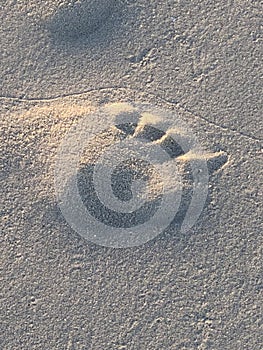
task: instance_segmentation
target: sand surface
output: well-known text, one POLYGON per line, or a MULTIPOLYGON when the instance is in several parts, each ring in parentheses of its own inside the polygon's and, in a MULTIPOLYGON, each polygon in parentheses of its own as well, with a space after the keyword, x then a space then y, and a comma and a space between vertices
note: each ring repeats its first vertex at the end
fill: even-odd
MULTIPOLYGON (((46 0, 19 1, 5 0, 0 3, 0 116, 1 151, 0 176, 1 195, 0 200, 1 229, 0 242, 0 350, 37 349, 108 349, 261 350, 263 345, 262 328, 262 100, 261 36, 262 7, 259 1, 182 1, 110 0, 72 1, 46 0), (197 156, 207 161, 209 178, 207 199, 201 214, 190 231, 183 233, 174 225, 144 244, 122 248, 103 246, 85 238, 73 229, 62 214, 55 189, 54 176, 56 169, 58 149, 70 128, 109 103, 146 104, 174 114, 177 128, 177 118, 188 124, 204 151, 197 156)), ((103 142, 91 143, 90 149, 95 150, 91 163, 109 142, 106 136, 103 142)), ((180 155, 182 164, 197 158, 196 151, 180 155)), ((95 130, 99 123, 103 126, 103 117, 96 122, 91 118, 90 130, 95 130)), ((142 120, 145 125, 153 122, 149 116, 142 120)), ((191 178, 186 178, 186 188, 192 185, 191 178)), ((187 201, 188 191, 182 199, 187 201)))

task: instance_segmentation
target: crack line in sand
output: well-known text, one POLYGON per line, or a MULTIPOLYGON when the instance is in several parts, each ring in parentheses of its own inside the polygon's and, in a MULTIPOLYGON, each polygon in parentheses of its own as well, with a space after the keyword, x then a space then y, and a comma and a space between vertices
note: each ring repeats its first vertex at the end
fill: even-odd
MULTIPOLYGON (((139 92, 138 90, 129 87, 121 86, 104 86, 106 87, 94 88, 90 89, 80 92, 76 92, 70 93, 54 96, 43 98, 26 98, 14 96, 0 96, 0 101, 5 99, 13 101, 24 102, 46 102, 55 101, 64 98, 84 95, 92 92, 99 91, 117 89, 129 90, 139 92)), ((230 131, 241 136, 258 142, 262 142, 263 140, 254 136, 223 125, 218 124, 212 121, 205 117, 195 113, 186 107, 180 104, 180 102, 171 99, 167 99, 159 95, 154 94, 150 92, 146 92, 147 94, 158 98, 172 105, 176 105, 180 108, 193 116, 206 122, 225 131, 230 131)))

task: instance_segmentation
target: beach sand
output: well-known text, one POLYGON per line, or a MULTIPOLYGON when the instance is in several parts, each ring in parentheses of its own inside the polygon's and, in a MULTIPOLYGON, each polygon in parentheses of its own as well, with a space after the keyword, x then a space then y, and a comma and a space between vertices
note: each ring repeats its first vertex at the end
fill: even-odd
MULTIPOLYGON (((95 0, 87 1, 5 1, 0 6, 0 26, 1 62, 0 66, 1 196, 0 348, 4 350, 29 349, 138 349, 261 350, 262 342, 262 98, 260 56, 260 13, 262 8, 258 2, 249 2, 165 1, 128 0, 118 1, 95 0), (62 214, 54 185, 57 151, 70 128, 107 104, 117 106, 145 103, 171 113, 190 127, 204 151, 201 158, 207 159, 209 179, 207 199, 201 214, 193 227, 184 233, 172 226, 144 244, 120 249, 97 244, 75 232, 62 214)), ((194 151, 180 156, 185 163, 198 156, 194 151)), ((147 114, 138 126, 155 123, 147 114)), ((89 128, 94 131, 98 125, 93 121, 89 128)))

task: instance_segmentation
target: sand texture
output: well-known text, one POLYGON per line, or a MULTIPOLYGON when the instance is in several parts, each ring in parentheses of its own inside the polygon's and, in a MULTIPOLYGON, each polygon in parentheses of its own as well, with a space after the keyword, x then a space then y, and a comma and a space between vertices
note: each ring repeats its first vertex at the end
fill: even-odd
MULTIPOLYGON (((263 345, 262 328, 262 178, 262 82, 260 26, 262 7, 259 1, 200 1, 92 0, 88 1, 46 0, 19 1, 5 0, 0 3, 0 213, 1 224, 0 245, 0 350, 82 350, 131 350, 261 350, 263 345), (72 227, 63 212, 55 187, 60 184, 62 203, 67 197, 74 168, 68 167, 69 177, 57 176, 64 163, 58 160, 59 149, 70 131, 85 120, 90 140, 79 161, 78 180, 80 195, 96 217, 111 227, 111 232, 143 225, 160 204, 163 188, 150 164, 146 162, 128 164, 124 161, 112 176, 112 193, 131 211, 148 197, 151 205, 133 215, 113 215, 103 206, 99 207, 89 175, 96 172, 95 164, 109 145, 126 137, 128 141, 145 137, 155 146, 164 149, 168 155, 161 181, 168 194, 177 194, 180 181, 183 185, 182 200, 176 216, 161 234, 153 234, 165 221, 165 214, 143 231, 146 238, 144 244, 134 244, 135 235, 126 247, 113 239, 106 244, 99 244, 104 236, 86 237, 72 227), (180 230, 194 193, 195 175, 189 166, 192 162, 207 172, 207 195, 201 211, 190 230, 184 233, 180 230), (149 189, 129 208, 133 188, 128 181, 147 181, 150 175, 149 189), (138 112, 131 109, 144 103, 152 107, 138 115, 136 124, 125 122, 138 112), (179 181, 170 166, 175 157, 182 177, 179 181), (190 137, 191 132, 197 137, 198 145, 190 137), (107 120, 102 113, 96 114, 99 110, 107 111, 107 120), (108 120, 116 122, 108 128, 108 120), (177 136, 179 145, 172 143, 177 136), (160 124, 167 129, 163 133, 160 124)), ((119 152, 104 160, 105 182, 108 174, 107 161, 121 160, 119 152)), ((85 134, 80 140, 72 138, 72 144, 78 147, 85 134)), ((77 216, 81 209, 77 206, 71 209, 77 216)), ((71 153, 64 152, 66 163, 71 153)), ((102 185, 100 199, 106 194, 102 185)))

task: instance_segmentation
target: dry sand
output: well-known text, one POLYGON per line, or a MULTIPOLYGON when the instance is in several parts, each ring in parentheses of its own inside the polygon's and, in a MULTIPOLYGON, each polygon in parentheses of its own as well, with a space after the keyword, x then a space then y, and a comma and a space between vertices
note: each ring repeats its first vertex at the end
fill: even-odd
MULTIPOLYGON (((43 0, 21 1, 3 0, 0 5, 0 102, 1 158, 0 179, 1 187, 0 284, 0 350, 47 349, 107 349, 262 350, 262 105, 260 17, 263 9, 259 1, 191 1, 102 0, 80 1, 43 0), (97 245, 82 237, 71 228, 61 214, 55 192, 53 175, 58 147, 72 125, 106 103, 145 102, 173 112, 190 126, 205 151, 203 155, 208 162, 209 192, 206 204, 199 219, 189 232, 181 233, 172 227, 144 245, 122 249, 116 249, 97 245)), ((194 151, 180 157, 183 163, 198 156, 194 151)), ((149 122, 147 115, 143 122, 149 122)))

